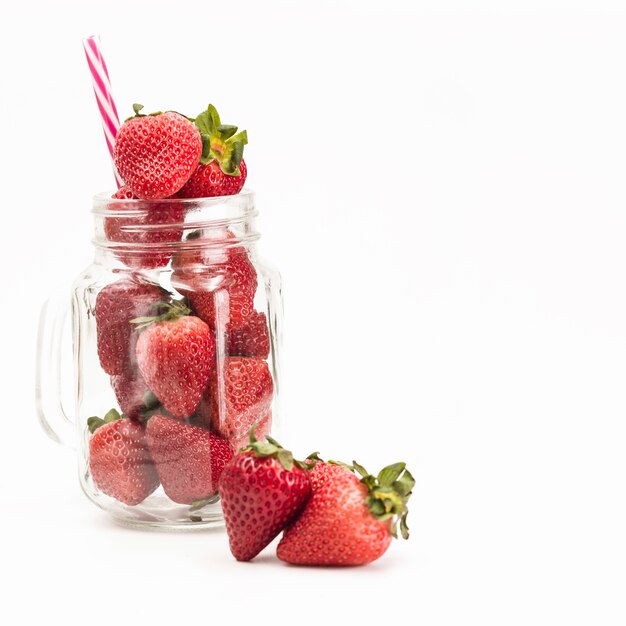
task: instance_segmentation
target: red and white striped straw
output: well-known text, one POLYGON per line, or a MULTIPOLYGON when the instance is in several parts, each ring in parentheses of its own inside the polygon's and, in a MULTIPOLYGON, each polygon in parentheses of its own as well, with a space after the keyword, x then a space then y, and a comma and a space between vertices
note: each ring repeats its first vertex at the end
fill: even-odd
MULTIPOLYGON (((83 40, 83 45, 91 74, 95 96, 101 116, 104 133, 108 149, 113 160, 115 138, 120 127, 119 116, 112 95, 110 81, 107 68, 101 50, 100 36, 91 36, 83 40)), ((113 168, 118 188, 124 184, 113 163, 113 168)))

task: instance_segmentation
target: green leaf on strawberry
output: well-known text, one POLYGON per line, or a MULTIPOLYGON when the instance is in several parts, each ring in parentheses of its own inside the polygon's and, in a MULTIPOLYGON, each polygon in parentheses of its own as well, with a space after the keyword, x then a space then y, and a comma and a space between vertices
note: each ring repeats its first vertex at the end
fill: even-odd
POLYGON ((209 104, 207 109, 214 129, 217 129, 221 124, 220 117, 214 105, 209 104))
POLYGON ((336 461, 329 461, 330 464, 339 465, 361 475, 360 482, 366 486, 368 493, 366 504, 374 517, 381 522, 392 518, 391 535, 397 539, 397 529, 399 525, 402 538, 408 539, 409 531, 406 520, 408 512, 407 504, 416 481, 407 469, 404 462, 395 463, 385 467, 375 476, 371 475, 366 469, 355 461, 350 465, 336 461))
POLYGON ((117 410, 113 408, 107 412, 103 418, 98 417, 94 416, 88 418, 87 423, 89 431, 93 434, 97 429, 107 424, 118 420, 122 418, 120 414, 117 410))
POLYGON ((244 145, 247 145, 248 141, 247 132, 246 130, 243 130, 230 138, 230 141, 234 143, 236 142, 240 142, 244 145))
POLYGON ((248 142, 246 130, 237 133, 238 127, 233 125, 222 124, 218 112, 213 105, 209 104, 207 110, 199 114, 195 119, 195 123, 201 135, 202 141, 202 152, 199 163, 206 165, 214 160, 218 162, 223 173, 232 176, 240 176, 241 172, 239 168, 243 158, 243 148, 248 142))
POLYGON ((155 310, 157 314, 153 316, 140 316, 129 321, 134 326, 135 330, 140 331, 157 322, 176 320, 180 317, 191 315, 191 310, 181 300, 173 300, 170 302, 156 302, 151 304, 150 308, 155 310))
POLYGON ((210 163, 214 158, 210 155, 211 136, 208 134, 201 133, 202 145, 202 151, 200 159, 200 163, 206 164, 210 163))
POLYGON ((201 135, 205 135, 209 136, 213 134, 213 125, 208 111, 204 111, 198 115, 195 119, 195 123, 199 130, 201 135))
POLYGON ((236 141, 227 145, 223 157, 222 170, 225 174, 240 176, 239 166, 243 157, 244 144, 240 141, 236 141))
POLYGON ((253 451, 257 458, 262 458, 271 457, 277 459, 283 468, 288 471, 291 471, 294 465, 302 469, 311 469, 319 458, 318 453, 314 452, 303 461, 295 460, 291 451, 284 448, 270 435, 266 435, 266 441, 257 441, 255 434, 255 425, 250 431, 249 435, 250 441, 249 445, 239 452, 253 451))
POLYGON ((382 486, 391 486, 398 478, 402 472, 405 468, 406 464, 401 462, 393 464, 382 469, 379 473, 377 477, 378 482, 382 486))
POLYGON ((237 131, 238 126, 228 125, 222 125, 217 126, 218 133, 219 132, 224 140, 226 140, 233 136, 237 131))
POLYGON ((195 122, 201 134, 214 135, 220 124, 220 119, 216 109, 212 104, 209 104, 206 111, 204 111, 195 118, 195 122))

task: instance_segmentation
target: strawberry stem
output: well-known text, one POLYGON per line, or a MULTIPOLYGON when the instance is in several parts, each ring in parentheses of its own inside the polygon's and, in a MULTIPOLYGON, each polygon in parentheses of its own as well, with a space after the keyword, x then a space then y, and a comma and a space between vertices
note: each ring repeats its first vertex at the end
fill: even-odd
POLYGON ((140 331, 146 328, 156 322, 174 320, 180 317, 186 316, 191 314, 191 310, 185 305, 183 301, 177 300, 170 302, 157 302, 150 305, 150 308, 160 311, 157 315, 151 316, 144 316, 133 319, 129 322, 135 326, 135 330, 140 331))
MULTIPOLYGON (((125 119, 125 123, 126 122, 132 119, 139 118, 143 117, 156 116, 163 114, 163 111, 157 111, 147 114, 139 112, 145 108, 142 104, 134 103, 132 106, 135 115, 129 117, 125 119)), ((187 116, 182 116, 185 117, 187 116)), ((186 118, 189 119, 191 118, 186 118)))
POLYGON ((221 123, 220 117, 215 107, 210 103, 205 111, 199 114, 194 121, 200 132, 203 146, 200 163, 207 164, 213 161, 217 161, 223 173, 228 175, 237 176, 241 174, 239 167, 243 158, 244 146, 248 143, 247 132, 243 131, 237 132, 237 126, 221 123))
POLYGON ((277 459, 286 471, 291 471, 294 465, 302 469, 309 469, 313 466, 304 462, 294 459, 291 451, 284 448, 273 438, 269 435, 266 435, 266 441, 258 441, 254 433, 256 425, 251 428, 249 435, 250 441, 249 445, 241 450, 241 452, 253 451, 257 458, 273 457, 277 459))

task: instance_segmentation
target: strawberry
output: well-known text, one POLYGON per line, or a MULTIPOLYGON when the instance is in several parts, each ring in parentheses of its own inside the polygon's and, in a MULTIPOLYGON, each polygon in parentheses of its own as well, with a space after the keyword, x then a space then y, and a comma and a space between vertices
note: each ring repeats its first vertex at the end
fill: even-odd
POLYGON ((190 504, 209 498, 217 493, 219 479, 225 466, 233 458, 233 451, 227 441, 204 429, 161 414, 155 414, 149 419, 146 429, 147 442, 165 492, 170 499, 181 504, 190 504))
POLYGON ((113 408, 103 419, 96 417, 89 418, 88 425, 92 435, 89 441, 89 462, 91 475, 95 484, 100 491, 128 505, 137 505, 150 495, 159 485, 158 476, 147 447, 144 427, 130 419, 121 417, 113 408))
POLYGON ((230 331, 245 326, 254 310, 254 298, 257 287, 257 274, 244 246, 229 243, 236 238, 232 232, 225 230, 203 235, 199 233, 190 238, 192 242, 197 242, 196 246, 186 249, 175 255, 172 261, 173 270, 172 283, 182 293, 186 295, 195 313, 215 330, 221 318, 230 331))
POLYGON ((226 349, 228 354, 234 356, 246 356, 267 359, 270 351, 270 341, 268 325, 265 314, 253 310, 244 326, 232 328, 227 324, 226 349))
MULTIPOLYGON (((254 426, 255 437, 259 440, 262 441, 266 440, 267 435, 271 432, 272 420, 271 410, 267 415, 263 416, 259 420, 254 426)), ((249 442, 249 434, 247 433, 239 438, 229 440, 230 445, 235 452, 239 451, 242 448, 246 447, 249 442)))
POLYGON ((247 174, 247 170, 243 157, 244 147, 247 143, 247 135, 246 131, 237 132, 237 126, 225 125, 221 124, 219 114, 213 105, 209 104, 208 109, 200 114, 194 121, 202 137, 203 149, 199 164, 177 195, 182 198, 194 198, 233 195, 238 193, 243 187, 247 174))
POLYGON ((305 505, 311 494, 311 487, 306 465, 293 459, 291 452, 283 448, 269 436, 267 442, 256 441, 253 431, 250 435, 250 444, 225 467, 219 483, 219 491, 232 555, 239 561, 250 561, 277 536, 280 531, 293 521, 305 505))
POLYGON ((217 161, 212 161, 207 164, 199 164, 188 181, 184 186, 176 195, 176 197, 183 198, 196 198, 222 196, 235 195, 239 193, 244 186, 247 175, 247 167, 245 161, 242 159, 239 166, 239 175, 231 175, 224 173, 220 165, 217 161))
POLYGON ((248 257, 246 250, 242 247, 228 249, 227 258, 223 265, 217 265, 207 268, 206 277, 212 275, 221 278, 221 284, 218 289, 211 291, 197 290, 187 293, 190 303, 195 312, 214 329, 219 325, 218 314, 228 324, 230 329, 239 328, 246 325, 249 317, 254 310, 254 296, 257 286, 257 277, 256 272, 248 257))
POLYGON ((188 180, 198 165, 203 149, 203 144, 200 132, 195 124, 180 114, 173 112, 160 113, 149 115, 141 114, 142 105, 133 105, 135 116, 127 120, 121 127, 116 137, 114 151, 114 159, 117 170, 132 193, 138 198, 151 200, 166 198, 178 192, 188 180))
POLYGON ((119 405, 124 415, 133 419, 142 419, 152 410, 158 407, 159 403, 155 396, 148 388, 140 372, 135 369, 130 369, 118 375, 111 376, 111 384, 116 396, 119 405))
POLYGON ((215 355, 215 341, 208 325, 197 317, 189 315, 190 311, 182 302, 175 301, 170 304, 161 303, 162 313, 155 317, 140 317, 133 321, 141 331, 136 348, 137 362, 144 380, 167 411, 175 417, 183 419, 191 416, 202 397, 214 367, 215 355))
POLYGON ((236 244, 236 237, 233 232, 225 228, 213 228, 205 231, 197 230, 191 232, 172 258, 172 284, 185 295, 197 285, 203 286, 221 280, 221 273, 217 271, 228 261, 231 248, 236 244))
POLYGON ((119 375, 130 369, 134 356, 137 337, 130 322, 134 318, 147 315, 152 304, 160 301, 163 297, 161 289, 153 284, 145 282, 135 276, 131 276, 105 286, 97 295, 95 307, 95 315, 97 330, 97 346, 100 363, 105 372, 111 375, 119 375))
POLYGON ((211 429, 229 440, 238 440, 246 436, 252 427, 263 420, 269 413, 273 397, 273 382, 267 363, 260 359, 244 357, 229 357, 224 360, 224 366, 221 372, 215 371, 211 379, 207 390, 211 429))
POLYGON ((408 538, 408 528, 406 524, 407 503, 415 482, 403 463, 397 463, 384 468, 375 478, 355 462, 353 466, 362 476, 361 481, 347 466, 319 463, 311 470, 310 477, 313 490, 312 496, 298 519, 286 530, 277 548, 277 556, 288 563, 306 565, 362 565, 378 559, 387 549, 399 523, 403 538, 408 538))
MULTIPOLYGON (((172 255, 166 245, 180 241, 183 231, 182 226, 186 211, 184 204, 177 200, 169 201, 162 200, 153 202, 148 205, 144 202, 110 202, 109 209, 114 214, 104 218, 104 232, 107 240, 119 245, 113 247, 115 255, 128 267, 144 269, 152 269, 167 265, 172 255), (154 244, 165 244, 159 248, 154 244), (127 211, 130 216, 124 216, 127 211)), ((128 187, 124 186, 111 196, 116 200, 137 200, 128 187)))

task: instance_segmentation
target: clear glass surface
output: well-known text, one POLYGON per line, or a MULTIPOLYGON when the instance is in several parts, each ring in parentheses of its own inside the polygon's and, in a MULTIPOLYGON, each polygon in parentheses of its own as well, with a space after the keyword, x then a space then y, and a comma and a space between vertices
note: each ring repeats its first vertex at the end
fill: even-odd
MULTIPOLYGON (((245 190, 235 196, 189 200, 113 200, 110 193, 95 196, 93 210, 95 221, 95 261, 79 275, 72 288, 71 314, 74 351, 75 408, 72 417, 59 412, 59 334, 62 327, 62 307, 47 306, 41 313, 37 391, 39 415, 49 435, 77 448, 81 487, 89 499, 125 525, 171 529, 201 528, 222 523, 214 463, 219 463, 208 433, 233 452, 245 443, 252 425, 259 439, 280 427, 278 353, 281 340, 282 299, 280 275, 258 256, 253 192, 245 190), (100 429, 91 434, 87 424, 91 416, 103 417, 113 408, 132 422, 133 446, 130 456, 141 465, 139 477, 133 475, 132 481, 144 481, 144 492, 136 504, 117 497, 98 466, 103 443, 93 441, 100 429), (187 382, 189 360, 182 367, 175 354, 153 350, 154 336, 141 340, 142 333, 128 318, 153 316, 167 310, 157 302, 182 303, 190 310, 189 316, 202 319, 192 327, 210 333, 212 352, 200 351, 190 367, 205 372, 192 386, 187 382), (159 431, 148 427, 156 415, 181 437, 161 441, 159 431), (66 432, 68 420, 73 421, 76 437, 73 443, 66 432), (174 379, 180 387, 165 389, 164 380, 174 379), (158 373, 148 369, 151 357, 158 373), (132 454, 141 448, 139 462, 132 454)), ((119 445, 113 439, 106 445, 119 446, 121 456, 127 455, 123 431, 119 445)), ((152 324, 174 324, 169 319, 152 324)))

